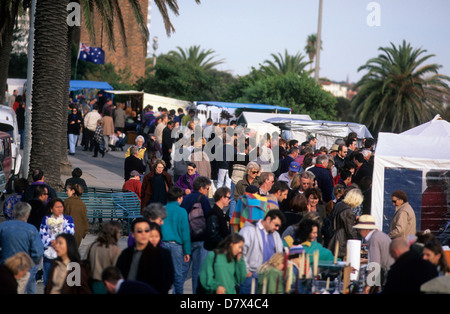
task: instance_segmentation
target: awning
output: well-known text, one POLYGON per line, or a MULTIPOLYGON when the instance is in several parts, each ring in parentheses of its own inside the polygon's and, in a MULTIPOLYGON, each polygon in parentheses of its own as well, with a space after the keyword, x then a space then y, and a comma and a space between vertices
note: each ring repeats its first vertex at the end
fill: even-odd
POLYGON ((79 80, 71 80, 70 83, 70 91, 75 91, 85 89, 89 89, 108 90, 112 90, 114 89, 111 85, 106 82, 93 81, 79 80))
POLYGON ((276 117, 264 120, 264 122, 271 123, 279 127, 283 130, 297 131, 334 136, 343 138, 351 132, 356 132, 358 139, 373 137, 365 125, 357 123, 351 122, 330 121, 322 120, 309 120, 292 118, 288 115, 285 116, 281 115, 276 117))
POLYGON ((118 95, 143 95, 144 93, 143 91, 127 90, 105 90, 105 93, 108 93, 118 95))
POLYGON ((225 108, 233 108, 235 109, 240 108, 251 109, 268 110, 291 111, 291 109, 286 107, 277 106, 264 104, 259 104, 237 103, 221 102, 213 101, 196 101, 197 105, 201 104, 209 106, 215 106, 225 108))

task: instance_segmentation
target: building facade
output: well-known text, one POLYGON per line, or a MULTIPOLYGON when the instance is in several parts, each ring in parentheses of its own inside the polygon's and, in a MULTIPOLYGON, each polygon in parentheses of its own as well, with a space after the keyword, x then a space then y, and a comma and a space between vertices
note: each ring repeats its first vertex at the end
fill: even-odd
MULTIPOLYGON (((120 70, 130 73, 130 83, 133 83, 145 75, 145 62, 147 55, 147 43, 143 39, 138 26, 132 9, 128 1, 119 1, 125 27, 125 31, 127 42, 127 50, 123 45, 123 41, 119 30, 118 23, 115 23, 114 27, 115 49, 109 46, 108 40, 103 27, 103 23, 100 18, 96 18, 94 23, 95 33, 95 41, 90 36, 82 18, 80 41, 90 47, 101 47, 105 52, 105 64, 110 63, 114 65, 117 72, 120 70)), ((148 19, 149 0, 140 0, 143 18, 148 19)))

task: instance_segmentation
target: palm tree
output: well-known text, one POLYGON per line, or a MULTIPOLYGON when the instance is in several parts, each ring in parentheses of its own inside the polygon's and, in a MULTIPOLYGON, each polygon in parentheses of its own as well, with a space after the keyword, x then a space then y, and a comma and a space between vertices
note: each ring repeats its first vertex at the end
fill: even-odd
POLYGON ((438 113, 442 113, 444 100, 450 96, 450 89, 448 84, 450 77, 437 73, 442 65, 424 63, 435 55, 423 55, 428 51, 421 49, 415 49, 404 41, 397 47, 391 43, 391 47, 380 47, 379 50, 383 52, 378 57, 371 59, 357 70, 369 70, 356 85, 359 91, 351 103, 357 118, 377 132, 387 130, 394 132, 400 132, 430 120, 438 113))
POLYGON ((36 2, 35 23, 35 35, 33 92, 32 103, 32 142, 30 156, 30 169, 42 169, 46 177, 46 181, 55 188, 61 185, 60 172, 61 149, 63 137, 61 130, 63 126, 63 110, 64 106, 63 101, 68 91, 66 84, 66 63, 68 44, 67 46, 68 30, 66 19, 67 13, 66 8, 69 0, 40 0, 36 2))
MULTIPOLYGON (((66 22, 67 12, 67 5, 71 0, 37 0, 36 4, 35 23, 34 75, 33 82, 32 115, 32 138, 29 169, 42 168, 48 182, 56 188, 62 186, 60 167, 61 162, 68 157, 64 154, 66 145, 64 143, 67 125, 64 121, 67 117, 66 101, 69 90, 68 78, 70 74, 68 69, 70 54, 68 50, 70 39, 70 30, 66 22)), ((113 16, 120 16, 118 12, 120 9, 118 0, 78 0, 82 7, 84 18, 98 8, 100 16, 107 17, 105 29, 109 27, 113 16)), ((171 25, 167 12, 167 5, 173 12, 178 12, 177 0, 157 0, 156 3, 167 23, 171 25)), ((137 17, 137 21, 142 24, 141 29, 144 33, 143 38, 144 40, 146 26, 145 19, 137 17)), ((128 0, 137 13, 139 7, 139 0, 128 0)), ((107 35, 108 39, 112 40, 114 45, 114 40, 107 35)), ((119 25, 123 22, 119 19, 119 25)), ((121 35, 125 34, 121 30, 121 35)), ((173 27, 169 30, 174 31, 173 27)))
MULTIPOLYGON (((304 49, 306 53, 309 57, 310 62, 310 70, 312 73, 313 67, 312 69, 314 59, 316 55, 317 47, 317 36, 316 34, 312 34, 307 37, 307 43, 304 49)), ((322 43, 321 46, 321 50, 323 50, 322 47, 322 43)))
MULTIPOLYGON (((265 60, 263 64, 267 64, 261 67, 261 71, 266 74, 271 75, 281 75, 291 73, 299 74, 303 72, 308 64, 310 64, 310 61, 303 61, 305 57, 300 52, 293 56, 289 54, 286 49, 284 57, 281 53, 275 54, 270 54, 274 59, 274 61, 269 60, 265 60)), ((307 71, 308 73, 311 71, 307 71)))
POLYGON ((211 49, 205 50, 200 48, 200 46, 192 46, 184 50, 180 47, 177 47, 177 50, 169 51, 169 55, 173 57, 176 61, 187 61, 205 70, 209 70, 223 63, 224 63, 224 59, 219 60, 215 61, 211 61, 216 57, 212 55, 216 52, 211 49))

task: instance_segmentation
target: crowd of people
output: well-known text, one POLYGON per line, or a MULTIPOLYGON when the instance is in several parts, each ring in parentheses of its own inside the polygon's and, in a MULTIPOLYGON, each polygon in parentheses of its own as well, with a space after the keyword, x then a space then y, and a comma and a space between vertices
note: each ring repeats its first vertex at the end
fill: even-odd
MULTIPOLYGON (((67 183, 68 200, 62 201, 44 181, 43 171, 35 171, 31 186, 17 179, 16 194, 5 202, 4 213, 8 219, 0 225, 0 242, 2 257, 2 282, 8 282, 9 292, 34 293, 38 268, 42 267, 46 293, 122 293, 183 294, 185 282, 191 269, 193 294, 308 293, 305 289, 290 283, 287 268, 312 274, 316 251, 319 263, 347 259, 346 242, 353 239, 361 240, 367 249, 367 258, 361 262, 380 264, 380 274, 374 282, 366 282, 363 293, 419 293, 421 285, 439 276, 449 275, 450 271, 441 244, 432 232, 417 230, 415 214, 404 191, 396 190, 390 195, 395 212, 388 234, 378 229, 371 214, 370 201, 375 141, 371 138, 360 139, 352 132, 329 147, 317 147, 317 139, 310 135, 306 141, 287 140, 278 134, 258 134, 252 130, 242 129, 233 121, 224 127, 207 118, 203 126, 193 110, 175 112, 147 106, 140 115, 135 144, 124 150, 124 190, 136 193, 140 199, 142 217, 132 221, 127 249, 117 247, 122 228, 118 221, 105 221, 97 238, 82 258, 79 253, 79 245, 89 229, 81 198, 84 189, 80 181, 67 183), (79 263, 79 285, 68 285, 68 263, 79 263), (308 257, 306 267, 300 258, 303 253, 308 257), (17 256, 25 251, 30 258, 17 256), (37 205, 29 205, 32 199, 37 205)), ((106 152, 105 143, 110 143, 111 132, 105 132, 106 120, 111 120, 113 130, 124 133, 123 127, 117 125, 116 108, 107 100, 101 111, 93 104, 94 118, 86 114, 78 120, 75 115, 78 108, 72 108, 70 123, 82 123, 76 130, 82 130, 84 150, 92 149, 95 157, 106 152)), ((69 141, 69 153, 74 153, 73 142, 69 141)), ((74 176, 79 180, 81 175, 78 169, 74 176)))

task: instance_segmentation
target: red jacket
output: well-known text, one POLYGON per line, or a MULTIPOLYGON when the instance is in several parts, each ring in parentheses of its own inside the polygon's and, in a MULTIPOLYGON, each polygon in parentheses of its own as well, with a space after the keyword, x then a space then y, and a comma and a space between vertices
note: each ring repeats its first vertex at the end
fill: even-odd
POLYGON ((139 199, 141 199, 141 190, 142 184, 140 180, 134 179, 128 179, 124 184, 122 188, 123 191, 128 191, 136 193, 139 199))

